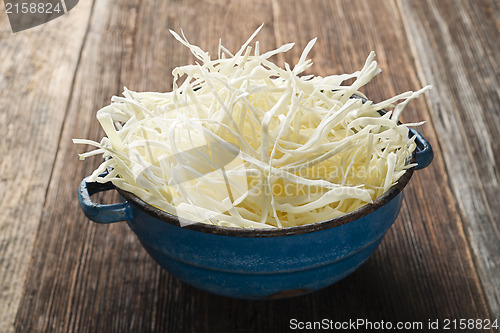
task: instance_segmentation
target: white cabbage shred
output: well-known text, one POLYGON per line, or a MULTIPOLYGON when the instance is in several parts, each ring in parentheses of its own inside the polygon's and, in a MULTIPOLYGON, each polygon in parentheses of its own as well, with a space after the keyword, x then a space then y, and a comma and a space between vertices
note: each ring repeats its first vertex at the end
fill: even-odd
POLYGON ((294 44, 286 44, 275 50, 260 54, 257 41, 253 52, 249 44, 261 28, 233 55, 219 43, 218 59, 212 60, 209 54, 172 31, 173 36, 193 53, 199 63, 174 68, 173 92, 136 92, 125 89, 122 97, 112 97, 112 103, 97 112, 97 117, 107 136, 99 142, 74 139, 75 143, 93 145, 98 149, 80 155, 81 160, 101 153, 106 160, 91 176, 89 181, 108 182, 134 194, 149 204, 178 216, 182 225, 200 222, 230 227, 257 228, 287 227, 308 224, 341 216, 373 201, 395 184, 411 165, 406 162, 416 147, 414 140, 408 137, 408 125, 398 125, 399 116, 408 102, 422 94, 429 86, 415 92, 407 92, 379 103, 363 102, 352 95, 364 96, 359 90, 381 71, 371 52, 361 70, 351 74, 323 76, 300 75, 313 64, 307 57, 316 39, 309 42, 293 69, 287 63, 282 69, 268 59, 273 56, 290 50, 294 44), (383 116, 378 110, 395 107, 383 116), (110 172, 104 177, 98 176, 106 170, 110 172), (341 85, 351 78, 351 85, 341 85))

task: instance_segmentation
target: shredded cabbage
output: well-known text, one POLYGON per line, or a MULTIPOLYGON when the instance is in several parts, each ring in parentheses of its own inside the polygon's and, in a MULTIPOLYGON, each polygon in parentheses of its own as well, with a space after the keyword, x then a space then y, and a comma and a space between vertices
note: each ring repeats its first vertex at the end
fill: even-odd
POLYGON ((408 137, 408 125, 398 125, 398 119, 407 103, 422 94, 429 86, 415 92, 406 92, 379 103, 364 102, 352 95, 364 96, 359 90, 381 71, 371 52, 361 70, 354 73, 321 77, 301 74, 313 64, 307 57, 316 40, 309 42, 293 69, 286 63, 282 69, 268 59, 272 56, 289 51, 295 44, 287 44, 261 55, 256 41, 254 53, 250 44, 262 25, 234 55, 219 43, 218 58, 213 61, 209 54, 171 30, 172 35, 192 52, 198 62, 194 65, 181 66, 173 70, 173 91, 164 93, 152 92, 136 92, 124 89, 123 97, 112 97, 112 103, 97 112, 97 118, 107 135, 99 142, 75 139, 75 143, 91 145, 98 149, 80 155, 81 160, 101 153, 105 160, 90 177, 90 181, 109 182, 136 195, 149 204, 178 216, 182 225, 198 222, 230 227, 255 228, 287 227, 307 224, 341 216, 373 201, 393 186, 412 164, 406 163, 416 146, 413 139, 408 137), (393 111, 380 115, 378 110, 394 107, 393 111), (99 175, 107 169, 108 173, 104 178, 99 175), (353 84, 342 85, 349 78, 353 84))

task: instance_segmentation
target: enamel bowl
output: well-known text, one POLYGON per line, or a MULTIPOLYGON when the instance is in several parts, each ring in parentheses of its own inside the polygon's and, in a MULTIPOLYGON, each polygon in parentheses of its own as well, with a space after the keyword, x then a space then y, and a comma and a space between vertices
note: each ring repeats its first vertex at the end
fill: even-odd
POLYGON ((145 249, 160 266, 184 282, 196 287, 216 294, 245 299, 268 299, 286 297, 308 293, 328 286, 351 274, 369 258, 397 217, 401 207, 403 189, 408 183, 415 169, 420 169, 429 165, 433 157, 432 147, 417 131, 410 129, 410 136, 416 136, 417 148, 409 162, 417 163, 417 167, 408 169, 396 184, 372 203, 340 217, 307 225, 277 229, 244 229, 215 226, 196 222, 181 228, 177 217, 147 204, 135 195, 117 188, 111 184, 91 183, 84 179, 79 186, 78 197, 82 210, 89 219, 97 223, 112 223, 124 221, 137 236, 145 249), (91 198, 94 193, 115 189, 127 200, 122 203, 104 205, 93 202, 91 198))

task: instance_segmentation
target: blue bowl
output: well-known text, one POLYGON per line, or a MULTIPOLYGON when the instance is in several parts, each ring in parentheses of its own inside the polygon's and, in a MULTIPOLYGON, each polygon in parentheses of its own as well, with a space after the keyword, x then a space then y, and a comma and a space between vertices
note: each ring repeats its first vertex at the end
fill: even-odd
MULTIPOLYGON (((90 197, 95 193, 116 188, 111 184, 91 183, 84 179, 79 186, 78 196, 82 210, 89 219, 98 223, 110 223, 125 221, 136 235, 146 250, 161 267, 188 284, 216 294, 243 299, 269 299, 287 297, 308 293, 331 285, 353 272, 369 258, 397 217, 401 207, 402 191, 412 176, 414 169, 408 169, 395 186, 375 201, 348 214, 329 220, 301 226, 276 229, 245 229, 222 227, 199 223, 181 227, 177 217, 147 204, 132 193, 117 189, 127 202, 108 205, 96 204, 90 197)), ((410 163, 418 163, 417 170, 429 165, 433 157, 432 146, 416 131, 410 129, 410 135, 416 136, 417 150, 413 153, 410 163)))

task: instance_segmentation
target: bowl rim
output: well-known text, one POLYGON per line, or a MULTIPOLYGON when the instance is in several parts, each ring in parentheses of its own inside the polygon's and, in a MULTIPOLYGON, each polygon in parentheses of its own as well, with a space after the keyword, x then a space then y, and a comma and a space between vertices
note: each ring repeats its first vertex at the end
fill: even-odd
MULTIPOLYGON (((178 217, 168 212, 150 205, 132 193, 113 185, 118 192, 131 204, 147 214, 171 225, 190 230, 210 234, 226 236, 255 238, 288 236, 304 234, 328 229, 336 227, 352 222, 370 214, 388 203, 399 194, 400 194, 408 183, 413 174, 415 167, 411 167, 402 175, 395 185, 371 203, 365 205, 353 211, 335 218, 297 226, 277 228, 242 228, 218 226, 200 222, 196 222, 183 226, 180 225, 178 217)), ((415 149, 406 164, 412 164, 416 163, 416 153, 417 149, 415 149)), ((360 98, 364 104, 368 99, 355 95, 350 98, 360 98)), ((388 110, 383 109, 378 111, 384 115, 388 110)), ((412 138, 412 132, 410 128, 409 135, 412 138)))

